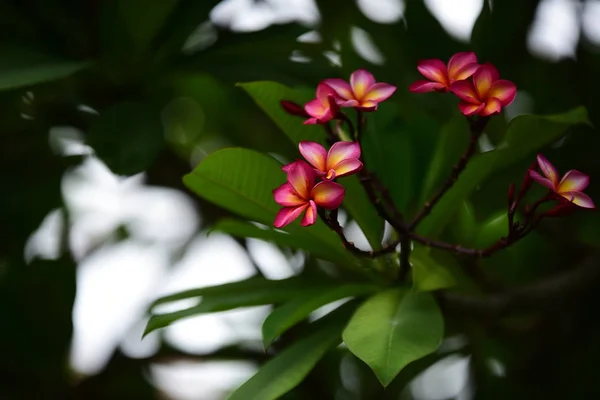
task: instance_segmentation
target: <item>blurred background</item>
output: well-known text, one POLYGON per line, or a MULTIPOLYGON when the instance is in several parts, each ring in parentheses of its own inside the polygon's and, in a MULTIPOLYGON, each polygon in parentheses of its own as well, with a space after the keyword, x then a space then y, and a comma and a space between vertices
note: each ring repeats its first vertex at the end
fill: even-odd
MULTIPOLYGON (((400 87, 392 101, 401 106, 405 119, 420 113, 445 122, 451 107, 434 96, 409 94, 407 86, 419 77, 415 65, 420 58, 447 58, 458 51, 475 50, 481 62, 491 61, 520 88, 515 102, 506 112, 506 121, 521 113, 551 114, 584 104, 594 125, 600 127, 600 1, 543 0, 249 0, 1 0, 0 11, 0 322, 0 399, 128 399, 219 400, 252 375, 267 357, 260 341, 260 326, 269 309, 258 307, 190 318, 141 339, 151 300, 188 288, 220 284, 259 274, 278 280, 299 272, 307 255, 258 240, 235 238, 209 230, 215 221, 229 213, 188 193, 180 179, 211 152, 230 145, 251 148, 293 160, 295 148, 235 83, 273 79, 290 86, 314 87, 324 77, 344 77, 361 66, 372 71, 377 79, 400 87)), ((600 354, 598 314, 599 294, 588 294, 574 302, 556 304, 534 319, 516 317, 504 331, 485 318, 447 321, 447 337, 439 352, 416 363, 384 392, 366 366, 342 349, 323 360, 303 384, 284 398, 293 399, 408 399, 423 400, 521 398, 599 398, 597 375, 600 354)), ((599 134, 589 129, 549 148, 547 156, 562 170, 576 168, 592 175, 591 196, 600 200, 599 134)), ((567 228, 569 251, 600 245, 599 217, 587 213, 553 228, 567 228)), ((507 267, 497 274, 510 282, 526 282, 547 274, 543 258, 554 254, 543 246, 524 263, 507 267)), ((483 219, 502 209, 479 194, 473 201, 483 219)), ((518 182, 525 165, 505 173, 518 182)), ((363 247, 369 246, 355 230, 353 239, 363 247)))

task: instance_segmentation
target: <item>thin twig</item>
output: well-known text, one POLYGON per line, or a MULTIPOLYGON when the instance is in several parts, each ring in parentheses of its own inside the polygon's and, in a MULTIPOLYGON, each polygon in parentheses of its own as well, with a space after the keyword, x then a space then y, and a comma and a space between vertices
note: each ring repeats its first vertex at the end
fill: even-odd
POLYGON ((469 295, 447 292, 442 292, 437 295, 443 308, 462 314, 493 316, 500 316, 512 311, 523 311, 529 309, 534 309, 538 310, 542 307, 564 302, 565 298, 577 296, 582 294, 589 290, 596 290, 600 281, 600 254, 596 252, 586 257, 579 267, 567 270, 563 273, 549 277, 538 282, 510 289, 504 292, 481 296, 469 295))
POLYGON ((437 193, 428 201, 408 225, 409 230, 414 230, 420 221, 426 217, 430 213, 432 209, 443 196, 453 185, 464 170, 475 151, 478 138, 479 138, 488 122, 489 118, 486 117, 475 120, 470 120, 470 124, 471 138, 467 149, 458 162, 454 165, 450 176, 444 183, 437 193))
POLYGON ((346 238, 342 227, 337 219, 337 210, 333 210, 328 216, 325 210, 320 209, 318 212, 321 218, 329 228, 335 232, 340 238, 344 247, 352 253, 358 256, 373 258, 378 257, 385 254, 394 252, 398 244, 397 240, 380 249, 371 251, 363 250, 356 247, 353 242, 350 241, 346 238))

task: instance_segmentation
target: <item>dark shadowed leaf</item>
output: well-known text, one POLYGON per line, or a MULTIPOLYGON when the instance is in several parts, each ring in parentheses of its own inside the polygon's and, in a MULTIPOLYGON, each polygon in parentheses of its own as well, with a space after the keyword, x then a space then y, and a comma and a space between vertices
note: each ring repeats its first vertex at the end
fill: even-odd
POLYGON ((151 166, 162 148, 164 141, 162 125, 157 111, 145 104, 130 102, 119 103, 105 111, 103 111, 93 125, 87 139, 88 143, 113 172, 120 175, 132 175, 143 171, 151 166))
POLYGON ((340 299, 363 295, 375 291, 377 287, 375 285, 361 284, 349 284, 341 285, 337 284, 327 288, 315 288, 306 291, 299 296, 283 304, 271 312, 262 325, 263 340, 263 344, 267 347, 280 335, 295 324, 308 317, 310 313, 320 307, 340 299))
POLYGON ((456 280, 451 271, 431 256, 428 248, 417 247, 411 254, 411 258, 413 282, 415 288, 421 291, 432 291, 450 287, 456 285, 456 280))
POLYGON ((278 399, 301 382, 330 348, 338 344, 341 339, 341 333, 356 305, 352 302, 344 305, 311 325, 311 332, 303 338, 297 340, 291 345, 274 358, 262 366, 258 373, 240 387, 230 396, 228 400, 271 400, 278 399))
POLYGON ((60 79, 67 77, 90 66, 90 62, 84 61, 68 60, 41 52, 35 49, 16 45, 0 45, 0 90, 5 90, 28 86, 60 79))

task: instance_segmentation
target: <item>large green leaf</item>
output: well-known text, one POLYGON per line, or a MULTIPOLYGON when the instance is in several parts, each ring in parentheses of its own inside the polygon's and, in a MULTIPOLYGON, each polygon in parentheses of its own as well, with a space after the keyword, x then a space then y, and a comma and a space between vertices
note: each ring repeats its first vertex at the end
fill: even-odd
POLYGON ((312 324, 310 334, 296 341, 274 358, 262 366, 258 373, 240 387, 230 396, 228 400, 271 400, 278 399, 296 386, 303 380, 330 348, 339 343, 342 330, 356 305, 352 302, 344 305, 312 324))
POLYGON ((2 45, 0 48, 0 90, 7 90, 56 80, 64 78, 90 66, 90 62, 84 61, 66 60, 55 56, 49 55, 34 49, 15 45, 2 45))
POLYGON ((432 235, 441 232, 452 218, 456 209, 466 200, 474 189, 494 172, 505 168, 528 157, 534 160, 535 152, 542 147, 552 143, 568 132, 571 127, 578 124, 589 124, 585 108, 579 107, 562 114, 546 116, 526 115, 519 116, 513 119, 508 126, 505 139, 496 149, 473 157, 457 181, 434 208, 431 213, 422 223, 419 227, 419 232, 426 235, 432 235))
MULTIPOLYGON (((303 140, 309 140, 325 144, 325 134, 322 127, 313 125, 304 125, 300 119, 286 113, 280 106, 280 100, 290 100, 302 104, 309 100, 313 94, 306 91, 293 90, 275 82, 264 81, 239 84, 288 137, 296 144, 303 140)), ((370 202, 367 195, 362 189, 356 177, 342 178, 341 183, 345 186, 347 194, 343 205, 360 226, 371 245, 375 248, 380 247, 383 230, 383 222, 370 202)))
POLYGON ((261 239, 267 241, 283 246, 287 246, 291 248, 305 250, 317 257, 334 262, 340 261, 339 255, 331 252, 330 248, 326 246, 317 238, 310 235, 292 235, 283 231, 271 228, 267 226, 258 226, 249 222, 229 218, 225 218, 217 222, 212 228, 213 231, 218 231, 229 234, 236 237, 261 239))
MULTIPOLYGON (((255 151, 239 148, 227 148, 216 152, 210 155, 191 173, 184 177, 184 183, 197 194, 209 201, 249 219, 267 225, 271 225, 280 207, 274 201, 272 191, 285 182, 285 174, 280 170, 281 164, 271 157, 255 151)), ((297 221, 289 225, 284 230, 295 236, 309 236, 313 242, 318 241, 322 242, 340 262, 355 263, 356 259, 343 249, 338 237, 319 220, 313 227, 301 227, 297 221)))
POLYGON ((429 253, 430 248, 417 247, 411 254, 411 258, 413 282, 415 288, 421 291, 431 291, 450 287, 455 285, 456 281, 450 270, 432 257, 429 253))
POLYGON ((164 144, 163 129, 158 111, 146 104, 134 102, 121 102, 102 112, 93 125, 87 138, 88 143, 113 172, 120 175, 130 175, 141 172, 151 166, 164 144))
MULTIPOLYGON (((156 314, 152 315, 146 327, 145 334, 166 326, 181 319, 197 315, 214 312, 230 310, 235 308, 270 304, 293 298, 314 287, 315 283, 299 277, 295 277, 282 280, 270 280, 260 277, 253 277, 245 280, 221 285, 189 290, 164 297, 156 300, 151 307, 152 309, 160 305, 186 299, 199 299, 199 304, 183 310, 162 314, 156 314)), ((321 288, 323 285, 316 284, 321 288)))
POLYGON ((389 385, 402 368, 411 362, 435 351, 443 339, 443 319, 440 311, 432 296, 424 292, 417 292, 401 288, 394 288, 378 294, 370 298, 359 307, 349 322, 342 335, 344 341, 352 353, 369 365, 383 386, 389 385))
POLYGON ((312 312, 320 307, 340 299, 363 295, 375 291, 377 287, 375 285, 361 284, 349 284, 341 285, 337 284, 327 288, 316 288, 305 292, 289 301, 272 311, 270 315, 266 318, 262 326, 263 340, 265 347, 269 346, 271 342, 288 329, 305 318, 312 312))

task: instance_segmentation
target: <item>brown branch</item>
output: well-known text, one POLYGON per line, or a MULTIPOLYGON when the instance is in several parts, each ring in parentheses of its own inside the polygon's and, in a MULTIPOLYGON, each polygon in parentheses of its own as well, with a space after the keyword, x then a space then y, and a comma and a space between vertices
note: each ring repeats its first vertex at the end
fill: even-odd
POLYGON ((490 256, 499 251, 507 248, 514 244, 531 232, 533 225, 527 226, 527 227, 520 225, 516 230, 501 238, 495 243, 488 247, 483 249, 470 248, 455 244, 435 240, 425 237, 413 232, 409 233, 410 238, 426 246, 436 248, 453 252, 459 255, 471 256, 481 258, 485 258, 490 256))
POLYGON ((329 215, 324 210, 320 209, 318 212, 321 218, 329 228, 335 232, 340 238, 345 248, 355 255, 365 257, 375 258, 385 254, 394 252, 399 242, 395 241, 380 249, 371 251, 363 250, 356 247, 353 242, 350 241, 346 238, 342 227, 337 219, 337 210, 331 211, 329 215))
POLYGON ((478 296, 447 292, 440 292, 437 296, 443 308, 462 314, 467 313, 472 315, 499 316, 512 311, 524 311, 532 309, 539 309, 544 306, 550 306, 559 302, 563 302, 565 298, 580 295, 590 290, 595 289, 600 282, 600 253, 595 252, 584 259, 579 267, 553 276, 534 283, 510 289, 504 292, 492 294, 485 296, 478 296))
POLYGON ((470 126, 471 138, 467 149, 458 162, 452 167, 452 171, 450 176, 444 183, 437 193, 428 201, 408 225, 409 230, 414 230, 420 221, 426 217, 430 213, 432 209, 448 190, 450 189, 467 166, 468 162, 475 152, 477 142, 489 120, 488 116, 474 120, 470 120, 470 126))

